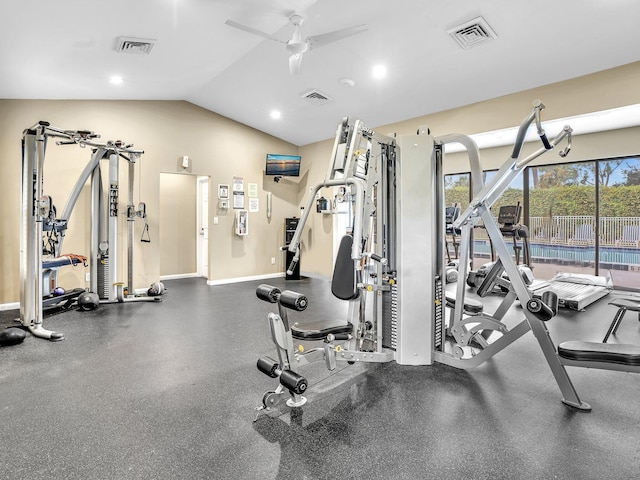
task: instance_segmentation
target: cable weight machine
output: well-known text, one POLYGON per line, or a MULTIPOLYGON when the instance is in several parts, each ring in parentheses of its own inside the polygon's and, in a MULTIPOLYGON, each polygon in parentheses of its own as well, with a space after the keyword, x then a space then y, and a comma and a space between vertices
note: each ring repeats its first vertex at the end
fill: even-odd
POLYGON ((57 280, 57 267, 75 262, 65 263, 62 248, 70 217, 83 188, 90 179, 91 195, 90 248, 89 264, 90 272, 90 292, 97 294, 101 303, 135 301, 160 301, 160 297, 138 297, 133 292, 133 222, 136 217, 146 218, 146 209, 142 203, 136 209, 133 203, 134 164, 144 152, 120 141, 98 142, 99 135, 87 130, 64 130, 51 126, 48 122, 42 121, 23 131, 22 146, 22 214, 20 252, 21 278, 20 307, 20 322, 36 336, 54 341, 64 339, 63 333, 46 330, 43 326, 43 294, 48 291, 49 283, 55 284, 57 280), (55 138, 57 145, 75 145, 92 148, 92 155, 74 185, 61 215, 58 219, 50 196, 43 195, 44 185, 43 171, 47 145, 50 138, 55 138), (129 165, 129 185, 127 210, 128 234, 128 266, 127 270, 128 290, 125 295, 123 283, 118 282, 117 256, 120 238, 118 233, 119 171, 119 159, 125 159, 129 165), (100 164, 102 160, 109 160, 109 181, 108 200, 104 198, 100 164), (49 231, 48 252, 53 258, 43 258, 43 231, 49 231), (43 274, 43 268, 56 264, 47 278, 43 274))

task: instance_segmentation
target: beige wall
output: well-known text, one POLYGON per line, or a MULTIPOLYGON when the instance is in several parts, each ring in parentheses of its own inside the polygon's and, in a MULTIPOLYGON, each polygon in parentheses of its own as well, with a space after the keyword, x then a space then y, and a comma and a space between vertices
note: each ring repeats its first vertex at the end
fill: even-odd
MULTIPOLYGON (((433 136, 438 136, 452 133, 471 134, 518 126, 529 112, 535 99, 541 99, 547 108, 543 113, 543 119, 554 119, 583 114, 640 103, 640 62, 575 79, 521 92, 451 110, 378 127, 369 125, 381 134, 413 135, 419 127, 428 126, 433 136)), ((574 137, 572 152, 567 160, 572 161, 640 154, 640 127, 636 127, 574 137)), ((331 275, 332 235, 330 230, 312 226, 308 232, 307 245, 314 247, 306 254, 305 265, 324 275, 331 275)), ((315 165, 308 179, 309 186, 322 181, 326 172, 333 143, 333 139, 300 147, 300 153, 306 162, 315 165)), ((482 150, 481 161, 484 169, 497 169, 511 155, 509 146, 482 150)), ((459 153, 446 156, 444 169, 449 173, 469 171, 467 155, 459 153)), ((551 153, 540 158, 538 164, 562 161, 557 155, 551 153)), ((534 149, 534 145, 525 145, 522 158, 534 149)), ((317 214, 312 221, 320 222, 317 214)), ((547 132, 554 135, 558 132, 547 132)))
MULTIPOLYGON (((0 221, 0 304, 18 302, 20 289, 19 268, 20 203, 21 181, 21 138, 23 130, 43 119, 62 129, 89 129, 101 134, 101 140, 125 140, 146 151, 136 168, 134 203, 146 202, 152 242, 148 245, 135 241, 135 288, 144 288, 160 277, 159 236, 160 174, 184 172, 179 163, 181 156, 188 155, 192 163, 188 174, 210 176, 212 198, 218 183, 231 184, 234 175, 243 177, 245 183, 257 183, 261 212, 250 214, 250 236, 240 238, 233 234, 233 210, 225 211, 216 210, 213 198, 210 213, 209 258, 209 277, 212 281, 283 272, 283 262, 277 253, 283 237, 283 218, 298 213, 296 184, 275 184, 263 174, 266 153, 297 154, 296 146, 185 102, 179 101, 72 101, 0 100, 0 190, 3 201, 3 215, 0 221), (266 219, 266 191, 273 191, 273 217, 266 219), (219 224, 214 226, 211 218, 214 214, 219 217, 219 224), (276 265, 271 265, 271 257, 279 258, 276 265)), ((52 140, 48 146, 45 167, 45 194, 52 196, 60 214, 71 188, 90 156, 90 150, 73 146, 56 146, 52 140)), ((63 251, 88 255, 89 200, 86 187, 71 218, 63 251)), ((60 283, 67 288, 85 286, 84 269, 66 267, 61 270, 60 283)), ((121 270, 124 276, 125 245, 124 241, 120 259, 121 270)), ((121 185, 126 185, 126 167, 121 165, 121 185)), ((125 188, 121 188, 121 208, 126 202, 125 188)), ((140 238, 142 223, 137 221, 136 239, 140 238)), ((125 232, 124 221, 120 231, 125 232)))
POLYGON ((197 176, 186 174, 176 174, 160 173, 159 223, 159 234, 158 238, 159 246, 160 276, 170 275, 191 274, 197 272, 197 176))

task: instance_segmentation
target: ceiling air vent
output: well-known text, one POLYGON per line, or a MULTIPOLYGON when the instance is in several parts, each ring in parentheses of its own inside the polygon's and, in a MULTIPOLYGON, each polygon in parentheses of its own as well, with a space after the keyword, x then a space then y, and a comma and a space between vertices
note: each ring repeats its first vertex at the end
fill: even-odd
POLYGON ((330 102, 332 98, 316 89, 312 89, 301 94, 301 97, 310 103, 316 106, 320 106, 330 102))
POLYGON ((145 54, 149 54, 156 42, 154 39, 149 39, 130 37, 121 37, 123 36, 117 38, 115 50, 119 53, 145 54))
POLYGON ((488 24, 485 19, 481 17, 478 17, 454 28, 447 30, 447 33, 464 49, 468 49, 475 46, 489 41, 498 37, 496 34, 488 24))

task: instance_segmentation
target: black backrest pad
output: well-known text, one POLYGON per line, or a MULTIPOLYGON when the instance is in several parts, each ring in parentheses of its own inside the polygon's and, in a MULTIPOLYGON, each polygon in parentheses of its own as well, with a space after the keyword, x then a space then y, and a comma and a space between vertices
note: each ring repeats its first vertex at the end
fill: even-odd
POLYGON ((358 292, 356 285, 355 266, 354 262, 351 258, 351 251, 353 243, 353 238, 348 235, 344 235, 341 240, 334 267, 331 288, 333 294, 338 298, 344 300, 350 300, 358 297, 358 292))

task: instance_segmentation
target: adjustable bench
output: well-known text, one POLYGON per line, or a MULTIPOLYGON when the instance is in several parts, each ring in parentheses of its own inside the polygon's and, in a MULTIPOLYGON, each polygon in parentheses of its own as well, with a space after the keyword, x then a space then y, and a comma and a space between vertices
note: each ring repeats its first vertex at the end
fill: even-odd
POLYGON ((62 267, 70 265, 74 266, 81 263, 84 264, 86 258, 80 255, 70 254, 52 258, 43 259, 42 264, 43 288, 43 294, 42 307, 49 307, 60 304, 64 302, 63 309, 71 305, 76 297, 85 292, 85 288, 77 288, 67 291, 61 295, 54 295, 54 286, 51 277, 52 273, 62 267))
POLYGON ((558 347, 558 353, 562 358, 572 360, 586 362, 599 362, 640 367, 640 345, 624 344, 613 344, 593 342, 577 341, 568 341, 561 343, 558 347))
POLYGON ((631 300, 620 300, 608 303, 619 308, 602 342, 570 341, 561 343, 558 347, 558 354, 566 365, 613 370, 627 371, 640 373, 640 345, 630 344, 614 344, 606 343, 611 334, 615 334, 627 310, 640 312, 640 303, 627 303, 631 300))

